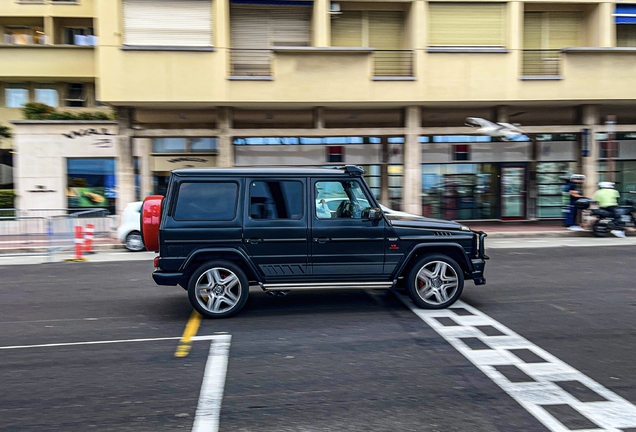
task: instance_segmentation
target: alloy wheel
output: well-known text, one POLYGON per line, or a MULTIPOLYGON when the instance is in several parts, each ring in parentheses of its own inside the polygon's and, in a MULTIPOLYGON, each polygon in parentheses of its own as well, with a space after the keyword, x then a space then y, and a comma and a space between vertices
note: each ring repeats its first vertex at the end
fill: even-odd
POLYGON ((195 287, 197 301, 204 309, 214 314, 218 314, 226 312, 234 308, 239 301, 242 291, 242 287, 237 275, 228 269, 220 267, 213 267, 202 274, 197 280, 195 287))
POLYGON ((448 302, 456 294, 459 285, 458 280, 458 276, 454 268, 448 263, 441 261, 431 261, 422 266, 416 276, 417 295, 425 302, 429 304, 438 306, 448 302))

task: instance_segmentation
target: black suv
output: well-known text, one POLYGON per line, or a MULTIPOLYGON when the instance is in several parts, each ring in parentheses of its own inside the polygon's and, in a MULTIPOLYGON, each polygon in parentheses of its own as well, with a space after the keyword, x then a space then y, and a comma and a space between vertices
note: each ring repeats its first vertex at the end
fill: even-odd
POLYGON ((144 242, 148 250, 158 251, 153 278, 159 285, 180 285, 187 290, 192 306, 204 316, 215 318, 228 317, 240 311, 247 301, 250 285, 258 284, 263 290, 274 292, 311 289, 376 289, 405 288, 414 302, 422 308, 444 308, 453 304, 461 295, 465 278, 472 279, 476 285, 484 284, 485 251, 484 244, 485 233, 474 231, 456 222, 432 219, 386 209, 382 210, 362 177, 364 171, 355 165, 331 169, 272 168, 186 169, 173 171, 166 197, 156 196, 146 198, 142 212, 142 227, 144 242))

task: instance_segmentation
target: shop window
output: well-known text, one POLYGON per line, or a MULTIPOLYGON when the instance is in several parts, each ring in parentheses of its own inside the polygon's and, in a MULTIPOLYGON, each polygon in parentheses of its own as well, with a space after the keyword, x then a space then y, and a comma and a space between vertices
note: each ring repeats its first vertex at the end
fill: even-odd
POLYGON ((601 141, 599 147, 600 152, 599 157, 602 159, 615 158, 619 158, 619 143, 615 141, 601 141))
POLYGON ((141 198, 141 179, 140 162, 140 158, 138 157, 134 157, 133 159, 134 173, 134 178, 135 200, 140 202, 141 198))
POLYGON ((326 161, 329 163, 339 163, 344 162, 344 146, 330 146, 326 148, 327 156, 326 161))
POLYGON ((22 108, 25 104, 29 102, 29 92, 27 88, 5 88, 5 106, 8 108, 22 108))
POLYGON ((156 138, 152 140, 153 153, 194 153, 198 152, 203 153, 213 153, 217 151, 217 138, 209 137, 192 138, 173 137, 169 138, 156 138))
POLYGON ((461 144, 457 145, 453 145, 453 160, 456 161, 466 161, 470 160, 470 146, 465 144, 461 144))
POLYGON ((563 191, 563 186, 566 185, 571 173, 576 169, 576 163, 572 162, 539 162, 537 165, 536 181, 538 194, 537 199, 537 216, 541 218, 558 218, 562 217, 562 206, 568 204, 570 200, 569 194, 563 191))
POLYGON ((87 91, 85 83, 69 83, 67 86, 65 98, 65 106, 70 107, 87 107, 87 91))
POLYGON ((238 184, 233 182, 205 182, 197 183, 187 182, 180 185, 174 216, 175 220, 192 221, 199 221, 203 220, 208 221, 233 220, 236 216, 236 210, 238 199, 238 184))
POLYGON ((52 107, 59 107, 59 98, 58 91, 54 88, 48 87, 35 88, 35 102, 42 103, 52 107))
POLYGON ((115 158, 96 158, 94 159, 67 159, 67 186, 68 208, 107 208, 113 213, 115 209, 116 189, 115 158))
POLYGON ((302 219, 303 213, 303 187, 301 182, 295 181, 252 181, 250 187, 250 218, 257 220, 266 219, 291 219, 298 220, 302 219))

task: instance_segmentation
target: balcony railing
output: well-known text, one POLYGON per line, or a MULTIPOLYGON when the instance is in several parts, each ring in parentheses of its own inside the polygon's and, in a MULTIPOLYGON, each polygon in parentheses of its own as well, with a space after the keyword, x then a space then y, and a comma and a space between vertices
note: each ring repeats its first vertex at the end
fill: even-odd
POLYGON ((374 68, 373 77, 413 77, 413 51, 407 50, 377 50, 373 52, 374 68))
POLYGON ((523 50, 522 71, 522 76, 560 76, 561 72, 561 55, 560 50, 523 50))
POLYGON ((267 77, 271 76, 271 62, 273 55, 273 51, 265 49, 231 49, 231 57, 230 61, 231 67, 230 76, 242 76, 267 77))

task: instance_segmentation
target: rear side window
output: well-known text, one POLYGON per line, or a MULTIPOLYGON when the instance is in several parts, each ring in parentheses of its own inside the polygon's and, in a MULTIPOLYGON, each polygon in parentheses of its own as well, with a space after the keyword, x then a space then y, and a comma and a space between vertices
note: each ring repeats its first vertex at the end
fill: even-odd
POLYGON ((222 182, 192 183, 185 182, 180 185, 178 195, 174 217, 177 220, 231 220, 235 218, 238 199, 238 184, 233 182, 222 182))
POLYGON ((287 219, 298 220, 303 218, 303 186, 301 182, 297 181, 252 181, 250 184, 250 208, 249 206, 250 218, 255 220, 272 219, 287 219))

